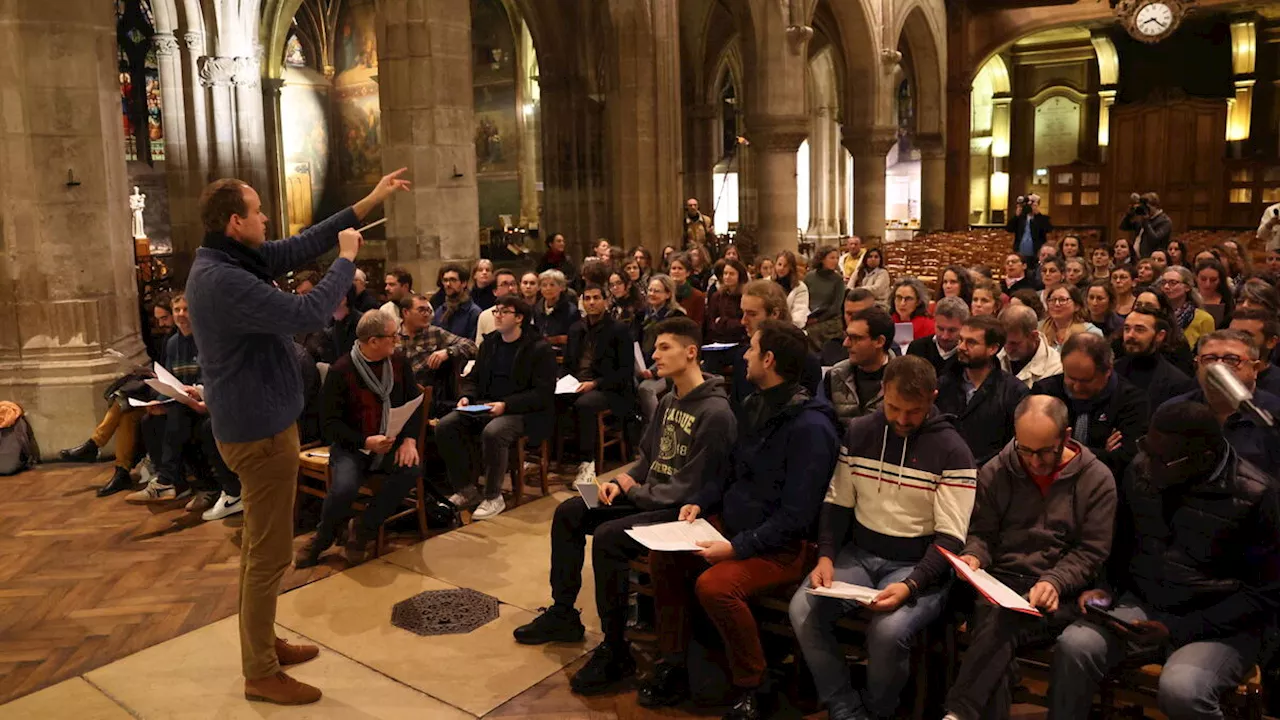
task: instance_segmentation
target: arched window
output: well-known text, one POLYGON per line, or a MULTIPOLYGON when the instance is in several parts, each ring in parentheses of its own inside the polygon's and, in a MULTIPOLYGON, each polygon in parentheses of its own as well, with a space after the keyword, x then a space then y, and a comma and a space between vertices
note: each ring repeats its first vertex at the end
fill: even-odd
POLYGON ((164 160, 162 109, 158 65, 152 39, 154 32, 154 17, 149 0, 116 0, 118 57, 122 115, 125 139, 125 153, 127 161, 139 160, 149 164, 164 160))

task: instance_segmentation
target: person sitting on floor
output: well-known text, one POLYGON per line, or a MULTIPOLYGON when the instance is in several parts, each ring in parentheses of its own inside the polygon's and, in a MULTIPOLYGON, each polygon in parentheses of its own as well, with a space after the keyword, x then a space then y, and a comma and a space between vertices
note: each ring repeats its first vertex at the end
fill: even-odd
POLYGON ((829 404, 813 398, 799 383, 809 352, 805 333, 783 319, 765 320, 752 336, 746 356, 749 379, 759 389, 744 401, 731 474, 706 476, 703 486, 680 511, 679 520, 691 522, 704 515, 729 540, 698 543, 704 549, 696 553, 652 552, 650 558, 661 660, 639 695, 640 705, 650 707, 678 704, 688 695, 685 652, 692 637, 694 601, 710 618, 727 650, 738 701, 724 717, 745 720, 768 717, 770 701, 766 660, 755 619, 749 606, 750 599, 775 588, 790 586, 803 578, 809 561, 806 541, 814 531, 824 492, 839 455, 838 421, 829 404))
POLYGON ((515 630, 515 639, 522 644, 581 641, 585 631, 574 605, 581 588, 586 536, 593 535, 592 556, 597 609, 605 639, 585 666, 570 681, 571 690, 580 694, 599 694, 635 673, 635 664, 625 636, 628 616, 629 563, 645 549, 624 532, 637 525, 676 521, 680 507, 688 502, 707 479, 728 474, 737 427, 721 378, 702 373, 699 363, 700 327, 688 317, 676 316, 658 323, 654 354, 659 374, 673 383, 675 390, 663 396, 654 419, 647 427, 638 448, 638 460, 626 471, 597 489, 598 504, 592 508, 580 497, 570 498, 556 508, 551 531, 552 561, 551 580, 553 605, 531 623, 515 630))
POLYGON ((402 321, 397 336, 399 348, 409 362, 416 382, 420 386, 433 388, 432 408, 428 408, 428 417, 436 417, 436 408, 451 408, 457 397, 456 377, 466 363, 477 356, 477 346, 470 338, 456 335, 441 327, 431 324, 432 308, 427 297, 412 292, 400 301, 402 321))
POLYGON ((563 371, 580 381, 575 394, 570 396, 577 430, 577 482, 593 482, 595 477, 598 436, 598 417, 608 409, 619 422, 626 422, 634 411, 636 400, 634 376, 634 360, 629 329, 609 316, 606 295, 603 287, 587 282, 580 296, 584 314, 570 329, 563 371))
POLYGON ((441 419, 435 430, 435 436, 453 492, 448 501, 461 508, 479 505, 471 516, 475 519, 489 519, 507 508, 501 492, 511 447, 524 436, 537 443, 545 438, 554 424, 554 392, 558 373, 554 352, 537 328, 524 325, 532 310, 523 300, 513 295, 500 297, 495 305, 496 329, 481 346, 472 372, 464 378, 464 387, 455 409, 441 419), (485 470, 482 496, 475 484, 472 457, 478 444, 485 470), (472 405, 489 407, 486 411, 478 412, 461 410, 472 405))
POLYGON ((1088 719, 1101 679, 1137 649, 1145 662, 1162 662, 1157 699, 1160 712, 1172 720, 1222 717, 1221 695, 1235 689, 1269 649, 1274 637, 1280 598, 1280 498, 1275 481, 1232 450, 1212 409, 1196 402, 1173 402, 1158 408, 1142 441, 1142 454, 1130 467, 1120 486, 1122 514, 1130 531, 1116 534, 1112 552, 1124 572, 1112 572, 1112 582, 1081 593, 1077 606, 1083 612, 1087 605, 1106 609, 1128 625, 1084 620, 1075 622, 1059 636, 1053 652, 1048 699, 1050 717, 1066 720, 1088 719))
POLYGON ((845 420, 873 413, 879 408, 883 400, 882 379, 891 356, 889 351, 895 331, 894 323, 886 311, 874 306, 854 313, 846 327, 845 347, 848 356, 829 370, 821 382, 819 396, 832 404, 838 417, 845 420))
POLYGON ((791 600, 790 620, 822 701, 832 720, 894 716, 910 670, 911 647, 916 636, 939 616, 946 602, 950 565, 934 544, 956 553, 962 550, 974 501, 976 470, 971 451, 946 417, 933 407, 938 379, 932 365, 921 357, 905 356, 891 359, 884 372, 884 407, 848 422, 841 461, 831 481, 821 515, 818 564, 791 600), (808 587, 830 587, 835 580, 879 590, 872 603, 864 607, 871 614, 866 638, 867 674, 865 689, 853 688, 846 658, 833 629, 844 614, 861 606, 854 601, 810 595, 808 587))
POLYGON ((1010 717, 1013 676, 1012 670, 1020 646, 1053 639, 1079 616, 1076 598, 1099 578, 1111 549, 1118 493, 1110 470, 1087 448, 1070 438, 1067 408, 1060 400, 1046 396, 1028 396, 1015 410, 1015 441, 1005 446, 994 460, 981 467, 966 544, 961 558, 974 570, 983 569, 1043 610, 1044 619, 1009 611, 979 597, 968 625, 970 641, 944 705, 949 713, 944 720, 976 720, 1010 717))
POLYGON ((935 329, 934 334, 911 341, 905 354, 923 357, 931 363, 940 377, 945 376, 946 372, 955 362, 960 340, 960 327, 970 316, 969 305, 960 297, 944 297, 938 301, 934 310, 934 321, 935 329))
POLYGON ((996 356, 1005 343, 1005 331, 999 320, 991 316, 976 316, 966 319, 960 330, 956 365, 940 376, 936 406, 940 411, 954 416, 958 431, 968 445, 980 467, 1002 450, 1014 436, 1014 412, 1019 403, 1028 393, 1028 389, 1015 377, 1002 370, 996 356))
POLYGON ((424 419, 421 406, 412 415, 396 435, 388 435, 391 410, 414 400, 420 395, 408 360, 397 351, 396 318, 381 310, 365 312, 357 327, 357 343, 349 354, 332 364, 323 386, 323 435, 329 443, 329 486, 322 508, 318 531, 296 555, 295 564, 299 569, 316 565, 322 553, 336 541, 341 523, 350 516, 361 485, 370 473, 382 474, 381 483, 346 542, 346 560, 353 565, 365 562, 369 542, 375 539, 382 524, 412 490, 421 474, 418 440, 424 419))

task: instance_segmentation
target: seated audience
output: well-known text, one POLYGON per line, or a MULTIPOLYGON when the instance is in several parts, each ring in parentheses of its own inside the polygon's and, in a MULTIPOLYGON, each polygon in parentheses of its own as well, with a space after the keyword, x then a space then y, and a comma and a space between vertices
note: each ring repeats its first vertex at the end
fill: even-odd
MULTIPOLYGON (((876 305, 873 295, 863 287, 845 291, 842 309, 842 319, 846 328, 854 313, 876 305)), ((823 368, 829 368, 848 357, 848 352, 844 346, 844 338, 843 334, 839 337, 833 338, 825 342, 819 352, 820 363, 823 368)))
POLYGON ((741 344, 748 340, 742 324, 741 293, 747 279, 745 266, 735 260, 721 260, 716 265, 716 290, 712 292, 707 302, 705 322, 706 328, 704 338, 707 343, 728 343, 741 344))
POLYGON ((580 381, 575 394, 570 396, 577 432, 577 482, 593 482, 596 476, 597 434, 597 418, 604 411, 608 409, 619 422, 628 422, 635 409, 634 357, 629 329, 609 316, 608 305, 603 288, 588 282, 580 296, 584 311, 583 317, 571 327, 562 371, 580 381))
POLYGON ((1169 268, 1162 273, 1160 284, 1160 288, 1171 304, 1174 318, 1178 324, 1190 348, 1194 351, 1201 336, 1213 331, 1215 324, 1213 317, 1200 307, 1201 302, 1191 270, 1179 266, 1169 268))
POLYGON ((1037 315, 1031 308, 1023 306, 1010 306, 998 316, 1006 332, 1005 345, 998 355, 1003 370, 1014 375, 1029 388, 1038 381, 1063 372, 1059 351, 1043 339, 1039 333, 1037 315))
POLYGON ((862 262, 865 251, 861 237, 856 235, 851 235, 845 239, 845 249, 840 255, 838 265, 846 282, 849 283, 857 274, 862 262))
POLYGON ((1088 286, 1085 292, 1086 318, 1092 324, 1099 329, 1104 336, 1110 338, 1120 334, 1123 326, 1123 319, 1114 311, 1115 301, 1115 292, 1109 280, 1101 280, 1095 279, 1088 286))
POLYGON ((1000 452, 1014 435, 1014 411, 1029 389, 1014 376, 1003 371, 997 357, 1005 343, 1006 333, 1000 321, 990 316, 967 318, 960 329, 955 363, 939 376, 936 406, 940 411, 954 416, 958 431, 967 444, 980 467, 1000 452))
POLYGON ((1154 262, 1149 258, 1144 258, 1137 261, 1134 266, 1135 270, 1134 281, 1136 288, 1154 287, 1158 285, 1159 274, 1156 269, 1154 262))
POLYGON ((425 296, 412 293, 401 300, 402 320, 397 336, 398 347, 409 363, 416 383, 421 387, 432 387, 432 408, 428 408, 428 417, 437 417, 436 408, 451 408, 456 398, 457 389, 455 379, 467 362, 476 358, 477 346, 470 338, 458 336, 443 328, 431 324, 432 313, 430 304, 425 296))
MULTIPOLYGON (((786 320, 788 316, 787 299, 780 284, 774 281, 763 279, 749 282, 744 286, 741 301, 744 327, 749 338, 755 334, 765 319, 777 319, 786 320)), ((730 402, 736 413, 742 407, 746 397, 756 390, 747 377, 747 368, 745 358, 746 345, 733 353, 732 382, 730 392, 730 402)), ((808 353, 799 383, 813 396, 817 396, 823 373, 820 359, 816 353, 808 353)))
POLYGON ((1040 325, 1040 336, 1054 348, 1059 349, 1068 338, 1079 333, 1089 333, 1103 336, 1102 331, 1087 320, 1087 308, 1085 304, 1083 292, 1078 288, 1069 284, 1057 287, 1047 297, 1047 316, 1040 325))
POLYGON ((851 315, 847 328, 844 346, 848 357, 832 367, 821 380, 819 397, 831 403, 841 421, 873 413, 880 409, 883 399, 883 380, 885 369, 890 362, 894 325, 888 314, 876 306, 859 311, 851 315))
POLYGON ((979 596, 968 624, 969 644, 945 703, 948 719, 1009 718, 1017 653, 1020 647, 1053 639, 1079 616, 1078 597, 1098 582, 1111 548, 1117 504, 1117 490, 1110 470, 1088 449, 1070 438, 1067 409, 1060 399, 1030 395, 1017 406, 1015 414, 1016 440, 1003 448, 997 457, 979 470, 976 495, 962 559, 974 570, 984 570, 1023 596, 1045 614, 1043 619, 1006 611, 979 596))
POLYGON ((488 520, 506 508, 501 492, 511 446, 525 436, 536 443, 545 438, 554 424, 554 392, 558 372, 553 350, 536 328, 527 326, 525 322, 531 311, 522 299, 509 295, 498 299, 495 306, 497 328, 480 348, 473 371, 464 378, 464 387, 456 408, 478 405, 489 406, 487 411, 473 412, 456 409, 440 420, 435 430, 435 437, 454 494, 449 499, 456 507, 478 506, 471 517, 488 520), (484 467, 483 495, 475 485, 473 455, 478 444, 484 467))
POLYGON ((1026 259, 1016 253, 1011 253, 1006 256, 1004 267, 1005 275, 1001 282, 1001 291, 1006 295, 1010 295, 1018 290, 1023 289, 1039 290, 1040 288, 1037 280, 1029 275, 1027 269, 1026 259))
POLYGON ((354 294, 349 292, 340 299, 339 304, 332 314, 327 325, 322 331, 305 333, 294 338, 306 348, 315 361, 330 364, 349 353, 356 340, 356 327, 362 312, 351 310, 354 294))
MULTIPOLYGON (((937 281, 936 296, 939 300, 949 297, 955 297, 962 301, 967 309, 972 300, 973 278, 967 269, 959 265, 950 265, 944 269, 937 281)), ((931 303, 929 310, 931 315, 936 315, 935 303, 931 303)))
POLYGON ((1089 266, 1083 258, 1070 258, 1065 261, 1065 284, 1078 289, 1083 293, 1092 278, 1089 271, 1089 266))
POLYGON ((1122 523, 1113 544, 1113 560, 1119 560, 1125 572, 1114 573, 1113 583, 1085 591, 1076 603, 1081 612, 1087 606, 1107 608, 1129 627, 1087 619, 1075 622, 1060 635, 1054 649, 1048 698, 1051 717, 1083 719, 1090 717, 1094 695, 1103 677, 1136 650, 1144 662, 1163 662, 1157 700, 1160 712, 1173 720, 1222 717, 1221 694, 1233 690, 1260 659, 1275 627, 1280 590, 1280 522, 1276 482, 1234 453, 1211 409, 1198 403, 1169 403, 1158 409, 1143 440, 1142 457, 1130 467, 1120 486, 1122 523))
POLYGON ((1217 328, 1225 328, 1234 310, 1235 299, 1230 284, 1231 280, 1225 267, 1218 260, 1205 260, 1197 264, 1194 271, 1197 292, 1201 301, 1200 307, 1212 317, 1217 328))
POLYGON ((539 287, 541 295, 533 310, 532 323, 539 331, 547 343, 554 347, 557 355, 561 355, 568 340, 569 328, 578 320, 579 310, 576 303, 567 293, 567 280, 563 273, 555 269, 543 271, 539 276, 539 287))
POLYGON ((451 264, 443 268, 441 275, 444 293, 444 302, 436 307, 432 323, 447 330, 455 335, 466 338, 475 337, 479 317, 481 310, 470 298, 466 284, 468 279, 466 270, 459 265, 451 264))
POLYGON ((845 288, 844 279, 838 268, 839 250, 834 246, 826 246, 816 249, 812 263, 813 269, 808 272, 803 281, 809 291, 809 312, 804 329, 813 350, 819 349, 827 340, 843 335, 845 326, 842 321, 842 310, 845 288))
MULTIPOLYGON (((657 329, 662 321, 674 316, 685 316, 685 312, 676 300, 676 286, 671 276, 656 272, 650 277, 646 299, 646 309, 643 317, 640 343, 642 356, 646 363, 651 363, 657 340, 657 329)), ((658 375, 655 365, 651 364, 646 368, 636 372, 640 381, 638 387, 638 397, 643 420, 648 424, 658 406, 660 397, 668 391, 668 381, 658 375)))
MULTIPOLYGON (((516 274, 512 271, 507 269, 502 269, 495 272, 494 279, 495 304, 497 298, 511 294, 515 294, 519 291, 516 274)), ((485 336, 494 331, 496 324, 494 316, 494 309, 497 305, 492 305, 482 311, 477 320, 477 326, 474 341, 477 346, 481 344, 485 336)))
POLYGON ((879 248, 868 248, 865 253, 863 261, 848 286, 854 289, 865 289, 873 295, 876 304, 887 312, 891 311, 891 304, 892 284, 890 276, 884 265, 883 251, 879 248))
POLYGON ((385 278, 385 291, 388 299, 386 303, 382 304, 380 309, 395 317, 398 322, 402 320, 401 308, 400 304, 403 299, 413 293, 413 277, 407 270, 401 267, 397 267, 389 270, 385 278))
POLYGON ((1122 342, 1124 354, 1115 361, 1115 372, 1145 392, 1148 398, 1149 407, 1158 407, 1170 398, 1192 391, 1195 385, 1193 380, 1170 362, 1162 351, 1170 336, 1172 319, 1157 306, 1138 304, 1124 320, 1122 342))
POLYGON ((1150 407, 1145 393, 1114 372, 1114 354, 1106 338, 1088 333, 1080 333, 1070 337, 1063 346, 1061 354, 1062 373, 1039 381, 1032 386, 1031 393, 1055 396, 1067 405, 1074 439, 1087 447, 1109 467, 1114 475, 1121 475, 1138 452, 1137 441, 1145 433, 1150 414, 1150 407))
POLYGON ((1166 404, 1196 402, 1207 404, 1213 412, 1225 438, 1238 455, 1274 478, 1280 470, 1280 445, 1273 430, 1265 426, 1249 412, 1241 412, 1232 400, 1219 391, 1208 379, 1208 368, 1217 362, 1225 366, 1253 396, 1254 405, 1280 419, 1280 397, 1256 387, 1257 370, 1265 364, 1259 358, 1259 348, 1248 333, 1238 330, 1224 330, 1213 332, 1201 338, 1196 360, 1198 388, 1169 400, 1166 404))
POLYGON ((1031 309, 1034 311, 1038 322, 1041 322, 1048 316, 1046 308, 1042 298, 1044 293, 1049 291, 1038 292, 1028 289, 1022 289, 1014 293, 1009 299, 1009 306, 1018 305, 1022 305, 1031 309))
POLYGON ((782 288, 786 295, 788 316, 796 327, 802 329, 806 326, 810 311, 810 300, 808 287, 803 281, 803 276, 799 273, 797 260, 795 254, 790 251, 781 251, 775 258, 773 269, 773 278, 782 288))
MULTIPOLYGON (((566 240, 562 233, 553 233, 547 242, 547 250, 535 269, 534 274, 541 276, 546 270, 556 270, 560 272, 565 281, 566 286, 576 278, 576 269, 571 259, 566 253, 566 240)), ((526 303, 533 303, 526 295, 526 303)))
MULTIPOLYGON (((609 277, 609 316, 627 328, 633 343, 641 340, 646 302, 644 295, 647 290, 650 276, 646 275, 634 280, 628 274, 614 272, 609 277)), ((634 269, 636 266, 635 261, 628 261, 627 266, 634 269)))
POLYGON ((670 259, 668 270, 676 288, 675 300, 682 307, 686 315, 692 319, 702 327, 705 320, 705 312, 707 300, 705 293, 690 283, 692 263, 688 253, 681 252, 673 255, 670 259))
POLYGON ((358 315, 380 308, 381 303, 374 292, 368 288, 367 276, 363 270, 356 268, 354 275, 352 291, 348 298, 350 308, 354 314, 358 315))
POLYGON ((688 246, 686 253, 690 262, 688 280, 693 287, 705 295, 710 293, 715 283, 713 272, 713 267, 709 260, 707 252, 701 244, 693 243, 688 246))
POLYGON ((1174 316, 1172 305, 1165 294, 1159 289, 1149 288, 1140 291, 1137 296, 1136 305, 1144 305, 1159 309, 1162 314, 1171 319, 1170 330, 1161 351, 1170 362, 1185 374, 1191 376, 1195 374, 1194 359, 1194 354, 1191 347, 1187 343, 1178 324, 1172 320, 1174 316))
MULTIPOLYGON (((1039 277, 1043 288, 1037 294, 1043 304, 1047 300, 1048 294, 1061 285, 1065 284, 1065 262, 1059 258, 1053 257, 1046 260, 1039 268, 1039 277)), ((1015 293, 1023 293, 1028 291, 1035 292, 1029 288, 1024 287, 1015 293)), ((1015 294, 1010 292, 1011 297, 1015 294)))
POLYGON ((922 357, 930 362, 940 377, 953 364, 959 344, 959 332, 962 325, 970 316, 969 308, 965 301, 958 297, 945 297, 937 302, 934 312, 934 322, 935 330, 933 334, 913 341, 908 346, 906 354, 922 357))
MULTIPOLYGON (((988 278, 981 277, 975 281, 970 310, 972 316, 998 316, 1002 309, 1003 298, 1000 286, 988 278)), ((1028 290, 1034 294, 1035 290, 1028 290)))
POLYGON ((171 297, 165 293, 156 298, 152 306, 152 321, 149 326, 149 332, 146 341, 146 352, 153 362, 164 362, 164 355, 168 340, 175 333, 175 325, 171 303, 171 297))
POLYGON ((472 283, 470 293, 472 301, 480 308, 482 312, 493 307, 498 293, 496 285, 496 277, 492 261, 485 259, 479 259, 472 268, 472 283))
POLYGON ((147 413, 142 409, 129 406, 127 395, 122 390, 122 385, 134 378, 127 376, 114 382, 105 395, 109 405, 102 419, 89 439, 80 445, 59 451, 59 459, 66 462, 87 463, 97 462, 99 450, 115 437, 115 466, 112 477, 96 491, 97 497, 105 497, 130 488, 133 484, 131 473, 141 457, 139 436, 140 426, 147 413))
POLYGON ((1260 350, 1260 358, 1264 361, 1264 365, 1257 375, 1257 387, 1280 397, 1280 372, 1270 359, 1276 351, 1277 342, 1280 337, 1280 321, 1274 313, 1270 313, 1258 307, 1237 308, 1230 318, 1229 329, 1242 331, 1252 335, 1255 344, 1260 350))
POLYGON ((910 323, 913 327, 913 340, 931 336, 935 331, 935 322, 928 314, 929 294, 923 283, 914 277, 905 277, 896 283, 893 290, 894 310, 892 317, 894 323, 910 323))
POLYGON ((357 329, 359 341, 350 354, 331 365, 323 387, 323 435, 329 447, 329 484, 316 533, 296 555, 295 566, 301 568, 317 565, 321 554, 335 542, 340 527, 352 513, 352 504, 359 496, 359 489, 371 472, 381 474, 381 482, 346 544, 346 560, 357 565, 367 558, 368 544, 376 539, 380 527, 412 490, 422 471, 417 443, 424 418, 421 406, 394 437, 387 434, 391 409, 412 401, 420 395, 409 361, 397 351, 396 319, 380 310, 364 314, 357 329))
POLYGON ((661 660, 638 695, 642 707, 673 705, 688 696, 685 652, 693 638, 694 602, 708 617, 724 642, 737 701, 726 717, 749 720, 771 716, 766 659, 749 601, 770 589, 790 586, 804 577, 809 560, 805 542, 813 532, 828 480, 835 468, 839 450, 837 421, 828 404, 814 398, 799 384, 809 351, 806 335, 785 320, 768 319, 754 332, 746 355, 748 378, 758 390, 743 401, 731 472, 705 476, 701 487, 680 511, 679 520, 691 522, 704 515, 728 540, 700 544, 704 549, 696 553, 652 552, 650 558, 661 660))
POLYGON ((598 612, 605 641, 597 647, 588 663, 569 681, 574 693, 597 694, 635 673, 635 663, 626 640, 630 562, 644 550, 624 532, 635 525, 675 521, 680 507, 690 501, 706 481, 729 474, 737 426, 720 378, 703 374, 697 361, 702 336, 695 322, 681 315, 661 322, 656 331, 655 363, 663 377, 672 381, 674 390, 663 397, 656 420, 648 425, 640 443, 637 462, 626 471, 598 488, 599 504, 592 509, 578 496, 558 505, 552 524, 552 606, 534 621, 514 631, 519 643, 580 642, 585 631, 574 606, 582 585, 582 574, 587 534, 593 534, 592 558, 598 612))
POLYGON ((906 356, 891 360, 884 375, 884 408, 848 422, 843 438, 845 450, 826 494, 819 526, 819 561, 790 603, 790 619, 805 660, 813 676, 819 698, 832 720, 894 716, 910 670, 911 647, 917 635, 940 615, 946 603, 951 566, 933 544, 958 554, 963 547, 974 499, 976 472, 971 453, 948 419, 933 407, 937 377, 931 365, 921 358, 906 356), (866 683, 861 689, 852 686, 847 659, 834 631, 837 620, 854 609, 868 612, 866 683), (830 587, 834 580, 879 590, 871 605, 806 593, 808 587, 830 587))
POLYGON ((1136 302, 1135 287, 1132 267, 1125 265, 1116 267, 1112 272, 1109 281, 1114 295, 1113 310, 1123 320, 1133 308, 1136 302))

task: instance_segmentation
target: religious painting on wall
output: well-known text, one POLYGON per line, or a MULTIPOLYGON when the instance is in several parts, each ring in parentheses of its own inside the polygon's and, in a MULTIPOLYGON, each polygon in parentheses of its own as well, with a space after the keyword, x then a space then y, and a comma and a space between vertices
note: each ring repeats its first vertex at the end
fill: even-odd
POLYGON ((500 0, 472 0, 473 97, 475 112, 475 127, 474 136, 478 175, 506 176, 513 181, 518 168, 517 137, 517 109, 515 40, 510 20, 500 0))
MULTIPOLYGON (((322 77, 312 69, 288 67, 284 72, 285 84, 281 92, 281 134, 287 175, 299 168, 306 168, 308 193, 304 203, 307 217, 318 212, 327 183, 327 174, 330 152, 330 134, 328 126, 328 88, 322 77)), ((304 196, 290 193, 288 212, 292 224, 294 216, 303 217, 303 208, 294 206, 304 196)), ((287 176, 286 180, 293 184, 293 179, 287 176)))
POLYGON ((340 70, 365 69, 376 69, 378 65, 375 24, 375 6, 371 0, 356 0, 344 4, 342 18, 339 22, 338 33, 336 44, 337 66, 340 70))
POLYGON ((381 147, 379 87, 377 81, 378 64, 375 31, 375 8, 372 0, 351 0, 342 6, 336 43, 337 74, 334 79, 334 105, 338 124, 334 131, 334 151, 337 155, 338 182, 347 187, 344 192, 350 195, 376 183, 381 174, 381 147))

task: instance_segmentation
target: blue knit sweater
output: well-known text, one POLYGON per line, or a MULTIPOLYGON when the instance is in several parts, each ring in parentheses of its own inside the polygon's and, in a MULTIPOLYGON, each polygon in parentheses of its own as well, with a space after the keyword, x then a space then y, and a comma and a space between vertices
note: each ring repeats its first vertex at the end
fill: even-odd
MULTIPOLYGON (((204 393, 217 440, 226 443, 250 442, 272 437, 297 421, 304 407, 303 387, 292 344, 293 334, 321 330, 352 284, 355 265, 342 257, 335 260, 319 284, 307 295, 294 295, 267 284, 220 251, 201 246, 197 251, 187 284, 186 293, 205 386, 204 393)), ((275 278, 318 257, 336 245, 339 231, 356 226, 356 215, 350 207, 290 239, 266 243, 259 249, 275 278)))

